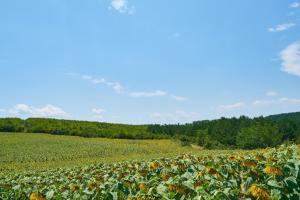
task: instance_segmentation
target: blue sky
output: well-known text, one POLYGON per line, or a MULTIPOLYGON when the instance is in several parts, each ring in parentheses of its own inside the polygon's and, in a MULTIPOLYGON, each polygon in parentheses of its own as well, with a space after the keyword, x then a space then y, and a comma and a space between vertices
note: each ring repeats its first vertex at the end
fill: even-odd
POLYGON ((144 123, 182 123, 197 120, 245 115, 256 116, 285 112, 300 111, 300 3, 296 1, 282 0, 233 0, 229 1, 191 0, 187 1, 171 0, 153 0, 149 1, 129 0, 55 0, 47 1, 31 0, 23 1, 9 0, 0 2, 0 89, 1 93, 0 104, 0 117, 48 117, 139 124, 144 123))

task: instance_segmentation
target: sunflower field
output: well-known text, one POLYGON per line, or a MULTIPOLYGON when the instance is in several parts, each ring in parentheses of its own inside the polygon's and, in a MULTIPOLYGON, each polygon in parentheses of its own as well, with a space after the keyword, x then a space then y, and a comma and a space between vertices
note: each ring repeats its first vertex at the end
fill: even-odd
POLYGON ((0 176, 0 199, 28 199, 33 200, 56 199, 110 199, 114 200, 121 199, 135 200, 150 199, 214 199, 218 200, 229 199, 233 200, 238 199, 258 199, 262 200, 281 199, 286 200, 290 199, 295 200, 299 199, 300 185, 300 166, 299 147, 295 145, 292 145, 262 150, 250 151, 247 153, 241 153, 218 155, 196 156, 187 154, 174 158, 165 158, 147 161, 130 161, 111 164, 99 164, 86 167, 64 168, 53 170, 49 170, 38 172, 25 172, 5 173, 0 176))

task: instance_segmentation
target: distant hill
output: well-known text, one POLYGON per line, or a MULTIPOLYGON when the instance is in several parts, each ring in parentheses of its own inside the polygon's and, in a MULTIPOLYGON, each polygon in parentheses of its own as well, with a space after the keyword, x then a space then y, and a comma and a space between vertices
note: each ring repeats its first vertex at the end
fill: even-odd
POLYGON ((266 119, 277 120, 287 119, 291 120, 295 122, 299 122, 300 124, 300 112, 294 112, 292 113, 284 113, 280 114, 272 115, 265 117, 266 119))
POLYGON ((228 118, 223 118, 212 120, 206 120, 183 124, 166 124, 162 125, 158 124, 140 125, 118 124, 99 122, 94 122, 70 120, 39 118, 30 118, 25 120, 16 118, 0 118, 0 132, 16 132, 39 133, 45 133, 57 135, 65 135, 87 137, 97 137, 127 139, 167 139, 165 138, 180 139, 183 145, 196 144, 206 148, 244 148, 249 149, 258 148, 262 148, 270 146, 275 146, 282 143, 291 142, 300 143, 300 112, 287 113, 262 117, 251 118, 244 116, 228 118))

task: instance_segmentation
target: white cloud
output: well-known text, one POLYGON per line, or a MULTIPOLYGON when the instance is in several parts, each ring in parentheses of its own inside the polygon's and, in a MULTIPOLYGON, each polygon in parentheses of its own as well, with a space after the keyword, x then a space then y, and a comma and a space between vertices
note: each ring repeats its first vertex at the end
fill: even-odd
POLYGON ((93 108, 92 111, 92 113, 96 114, 94 116, 94 117, 99 119, 103 119, 103 112, 104 114, 105 110, 101 108, 93 108))
POLYGON ((91 80, 92 83, 97 84, 105 83, 106 82, 105 79, 102 78, 100 79, 95 78, 91 80))
POLYGON ((273 91, 268 91, 267 93, 266 91, 266 96, 275 97, 273 96, 278 96, 279 94, 277 92, 273 91))
POLYGON ((80 75, 78 74, 82 80, 84 80, 90 82, 94 84, 105 84, 105 85, 110 87, 117 93, 122 93, 124 92, 124 88, 120 83, 116 82, 111 82, 107 81, 103 78, 96 78, 92 76, 88 75, 80 75))
POLYGON ((294 23, 284 23, 286 24, 281 24, 277 25, 274 27, 268 28, 268 31, 271 32, 279 32, 287 30, 291 28, 297 24, 294 23))
POLYGON ((8 111, 8 113, 14 116, 22 116, 24 115, 32 117, 66 117, 67 115, 67 113, 62 109, 49 104, 43 107, 35 107, 30 105, 24 104, 18 104, 8 111))
POLYGON ((93 107, 92 112, 96 114, 100 114, 104 112, 105 112, 105 110, 101 108, 94 108, 93 107))
POLYGON ((256 101, 252 102, 252 105, 257 106, 268 106, 274 104, 278 103, 277 102, 276 100, 254 100, 256 101))
POLYGON ((135 11, 134 7, 128 7, 128 1, 126 0, 112 0, 111 3, 111 7, 117 11, 121 13, 134 14, 135 11))
POLYGON ((284 98, 280 98, 279 101, 283 103, 294 104, 300 104, 300 99, 293 98, 289 98, 283 97, 284 98))
POLYGON ((130 94, 129 95, 133 97, 150 97, 161 96, 165 96, 166 94, 166 92, 159 90, 155 90, 157 91, 149 92, 140 91, 138 92, 130 92, 130 94))
POLYGON ((293 75, 300 76, 300 42, 295 42, 291 44, 282 51, 281 50, 280 56, 282 61, 282 65, 281 70, 285 72, 293 75))
POLYGON ((225 105, 222 105, 218 106, 219 111, 220 110, 229 111, 242 108, 243 107, 246 105, 244 102, 237 102, 237 103, 225 105))
POLYGON ((290 7, 293 8, 298 8, 300 5, 300 3, 298 2, 292 2, 294 3, 290 4, 290 7))
POLYGON ((80 77, 84 80, 92 80, 94 78, 92 76, 88 75, 83 75, 80 77))
POLYGON ((147 91, 128 91, 123 85, 118 82, 113 82, 105 80, 107 79, 101 78, 96 78, 90 75, 82 75, 75 73, 67 73, 67 75, 78 77, 82 80, 89 82, 93 84, 102 84, 106 86, 111 88, 114 92, 121 94, 124 94, 133 97, 153 97, 164 96, 168 95, 169 96, 173 99, 177 101, 184 101, 189 100, 187 99, 189 98, 175 95, 170 95, 166 92, 161 90, 147 91))
POLYGON ((252 101, 252 105, 257 106, 263 106, 280 105, 285 105, 296 104, 300 104, 300 99, 292 98, 282 97, 282 98, 270 100, 257 100, 253 102, 252 101))
POLYGON ((177 101, 185 101, 189 99, 186 97, 181 96, 171 95, 171 98, 177 101))
POLYGON ((120 11, 126 8, 127 6, 127 1, 125 0, 113 0, 111 3, 112 7, 119 11, 120 11))
POLYGON ((124 87, 120 84, 118 82, 114 82, 116 83, 113 83, 112 87, 114 91, 118 93, 122 93, 124 89, 124 87))

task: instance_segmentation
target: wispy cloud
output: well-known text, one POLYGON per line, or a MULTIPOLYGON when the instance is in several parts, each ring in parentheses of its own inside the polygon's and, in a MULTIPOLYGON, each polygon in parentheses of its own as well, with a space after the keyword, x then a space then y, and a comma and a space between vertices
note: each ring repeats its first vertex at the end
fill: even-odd
POLYGON ((189 98, 181 96, 171 95, 171 98, 177 101, 187 101, 188 99, 189 98))
POLYGON ((285 31, 295 26, 297 24, 293 23, 284 23, 286 24, 281 24, 277 25, 274 27, 272 27, 268 28, 268 31, 271 32, 280 32, 285 31))
POLYGON ((300 3, 298 2, 294 2, 291 4, 290 5, 291 8, 296 8, 300 7, 300 3))
POLYGON ((88 75, 83 75, 80 77, 84 80, 93 80, 93 77, 88 75))
POLYGON ((35 117, 65 117, 69 115, 62 109, 58 107, 52 106, 54 105, 49 104, 43 107, 37 107, 25 104, 18 104, 8 111, 8 115, 9 114, 13 116, 17 116, 20 117, 24 116, 35 117))
POLYGON ((93 82, 91 83, 98 84, 105 83, 106 82, 105 79, 102 78, 100 79, 95 78, 95 79, 90 80, 93 82))
POLYGON ((108 81, 103 78, 96 78, 90 75, 79 75, 82 80, 88 81, 93 84, 103 84, 111 88, 117 93, 121 93, 125 92, 124 89, 124 87, 118 82, 114 82, 108 81))
POLYGON ((295 98, 291 98, 283 97, 281 98, 269 100, 256 100, 252 102, 252 105, 257 106, 264 106, 281 105, 285 105, 298 104, 296 105, 300 104, 300 99, 295 98))
POLYGON ((188 99, 187 97, 172 95, 165 91, 157 89, 158 90, 142 91, 130 91, 125 88, 121 83, 112 81, 107 81, 106 79, 102 78, 96 78, 90 75, 81 75, 77 73, 67 73, 67 75, 73 76, 77 77, 82 80, 85 81, 89 82, 93 84, 101 84, 111 88, 113 91, 119 94, 123 94, 127 95, 131 97, 139 98, 140 97, 151 97, 168 96, 172 99, 178 101, 184 101, 188 99))
POLYGON ((124 87, 119 83, 117 82, 113 82, 111 86, 112 86, 113 90, 118 93, 122 93, 124 91, 124 87))
POLYGON ((282 65, 281 70, 285 72, 293 75, 300 76, 300 42, 295 42, 287 46, 282 52, 281 50, 280 56, 282 61, 282 65))
POLYGON ((163 91, 159 90, 155 90, 157 91, 149 92, 140 91, 136 92, 130 92, 129 95, 133 97, 150 97, 161 96, 165 96, 167 93, 163 91))
POLYGON ((265 95, 268 96, 272 97, 280 95, 276 92, 274 91, 268 91, 268 93, 267 91, 265 95))
POLYGON ((238 102, 236 103, 224 105, 221 105, 216 108, 219 110, 226 111, 230 111, 242 108, 243 107, 246 105, 244 102, 238 102))
POLYGON ((292 98, 282 97, 284 98, 280 98, 279 101, 284 103, 295 104, 300 104, 300 99, 292 98))
POLYGON ((272 105, 278 103, 278 101, 274 100, 256 100, 252 102, 252 105, 257 106, 267 106, 272 105))
POLYGON ((103 119, 103 113, 106 111, 104 109, 100 108, 93 108, 92 111, 92 113, 96 114, 93 116, 98 119, 103 119))
POLYGON ((113 8, 119 11, 120 11, 124 10, 127 6, 127 1, 125 0, 112 0, 111 5, 113 8))
POLYGON ((133 6, 131 7, 128 6, 128 1, 126 0, 112 0, 111 3, 111 7, 117 11, 121 13, 134 14, 135 10, 135 8, 133 6))

